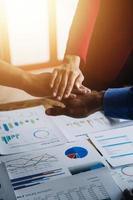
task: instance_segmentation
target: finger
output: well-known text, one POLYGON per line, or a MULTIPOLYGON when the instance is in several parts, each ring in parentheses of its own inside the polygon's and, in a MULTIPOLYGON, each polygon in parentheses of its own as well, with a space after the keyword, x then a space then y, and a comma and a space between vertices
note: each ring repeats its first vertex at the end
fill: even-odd
POLYGON ((81 86, 78 88, 72 90, 73 93, 77 95, 88 94, 86 93, 91 93, 91 90, 90 89, 85 87, 86 86, 81 85, 83 86, 81 86))
POLYGON ((46 114, 52 116, 66 115, 67 116, 77 118, 81 118, 81 116, 76 114, 75 111, 76 110, 64 108, 58 107, 53 107, 55 108, 50 108, 45 111, 46 114))
POLYGON ((67 84, 69 75, 69 72, 65 71, 64 71, 61 82, 60 83, 58 90, 57 99, 60 100, 61 100, 63 96, 66 89, 67 84))
POLYGON ((79 90, 85 94, 87 93, 91 93, 91 89, 88 88, 82 85, 81 85, 79 89, 79 90))
POLYGON ((81 86, 84 79, 84 76, 80 73, 78 77, 76 79, 75 84, 76 88, 79 88, 81 86))
POLYGON ((69 76, 66 88, 64 95, 65 98, 68 98, 74 86, 75 80, 76 80, 76 76, 72 71, 69 76))
POLYGON ((50 87, 53 88, 54 84, 55 81, 58 74, 58 73, 57 69, 55 69, 52 74, 52 78, 50 82, 50 87))
POLYGON ((47 115, 56 116, 61 115, 65 115, 67 112, 66 108, 56 107, 52 107, 54 108, 50 108, 45 111, 45 112, 47 115))
POLYGON ((73 99, 77 98, 77 95, 72 93, 69 95, 69 99, 73 99))
POLYGON ((59 72, 58 73, 58 74, 55 80, 53 88, 53 96, 56 97, 57 95, 58 90, 62 77, 62 71, 61 71, 59 72))

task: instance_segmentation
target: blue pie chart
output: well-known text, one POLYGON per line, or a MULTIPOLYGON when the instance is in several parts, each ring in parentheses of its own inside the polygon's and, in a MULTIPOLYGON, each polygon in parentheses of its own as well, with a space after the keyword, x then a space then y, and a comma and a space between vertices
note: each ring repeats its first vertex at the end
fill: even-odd
POLYGON ((65 154, 68 158, 73 159, 78 159, 86 157, 88 154, 88 152, 85 148, 81 147, 74 147, 67 149, 65 152, 65 154))

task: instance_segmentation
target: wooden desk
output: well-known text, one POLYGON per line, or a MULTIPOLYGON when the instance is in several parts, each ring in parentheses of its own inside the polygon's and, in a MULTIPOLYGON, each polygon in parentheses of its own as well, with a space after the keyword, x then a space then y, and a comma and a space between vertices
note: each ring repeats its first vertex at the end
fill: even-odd
POLYGON ((0 111, 5 111, 10 110, 23 108, 36 106, 41 105, 42 105, 46 108, 51 107, 53 105, 62 105, 62 104, 56 101, 48 99, 49 98, 36 98, 30 95, 23 91, 17 89, 11 88, 0 86, 0 111))

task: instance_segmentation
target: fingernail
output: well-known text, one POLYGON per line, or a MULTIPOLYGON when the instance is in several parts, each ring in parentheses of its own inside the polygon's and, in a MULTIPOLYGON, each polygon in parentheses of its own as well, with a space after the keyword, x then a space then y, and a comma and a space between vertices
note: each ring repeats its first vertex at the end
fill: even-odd
POLYGON ((56 97, 56 93, 54 91, 53 96, 56 97))

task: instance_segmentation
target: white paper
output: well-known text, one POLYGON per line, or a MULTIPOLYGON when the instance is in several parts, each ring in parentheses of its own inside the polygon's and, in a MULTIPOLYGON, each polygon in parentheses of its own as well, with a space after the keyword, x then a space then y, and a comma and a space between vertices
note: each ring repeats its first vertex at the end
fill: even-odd
POLYGON ((51 118, 54 122, 61 130, 62 132, 69 141, 75 140, 76 139, 77 141, 78 137, 80 140, 81 138, 86 139, 90 136, 90 134, 95 132, 100 131, 111 129, 117 124, 118 120, 117 121, 113 120, 110 120, 104 116, 104 114, 100 112, 96 112, 96 113, 89 116, 85 118, 80 119, 76 119, 69 117, 63 116, 51 117, 51 118))
POLYGON ((127 127, 120 128, 118 129, 114 129, 107 131, 96 133, 92 136, 91 134, 90 138, 91 140, 99 151, 103 154, 104 158, 114 167, 123 166, 123 165, 132 164, 133 162, 133 126, 129 126, 127 127))
POLYGON ((80 199, 89 200, 104 200, 102 199, 111 200, 120 200, 121 196, 121 192, 113 180, 108 171, 106 168, 100 168, 102 169, 98 169, 87 172, 82 173, 72 176, 57 180, 56 182, 49 182, 48 184, 44 184, 36 186, 32 188, 28 188, 25 190, 21 190, 18 195, 18 199, 23 200, 34 200, 32 199, 39 200, 71 200, 82 200, 80 199))
POLYGON ((68 176, 69 176, 86 171, 87 171, 95 167, 99 166, 99 163, 103 163, 103 159, 102 158, 92 145, 87 141, 81 141, 83 142, 78 142, 70 143, 55 147, 31 152, 19 153, 21 154, 15 155, 3 156, 0 158, 2 162, 5 162, 13 187, 16 193, 20 190, 24 188, 31 187, 35 185, 41 184, 68 176))
POLYGON ((126 189, 130 190, 133 189, 133 165, 127 165, 120 168, 114 169, 113 170, 112 168, 111 173, 115 181, 122 191, 124 191, 126 189))
POLYGON ((43 106, 39 106, 37 107, 22 109, 11 111, 0 112, 0 153, 3 154, 7 154, 16 153, 38 149, 49 147, 60 144, 62 144, 66 142, 66 138, 65 138, 57 127, 46 117, 45 112, 43 106))
POLYGON ((2 163, 0 163, 0 200, 16 200, 15 194, 14 192, 10 181, 9 178, 5 165, 2 163))

